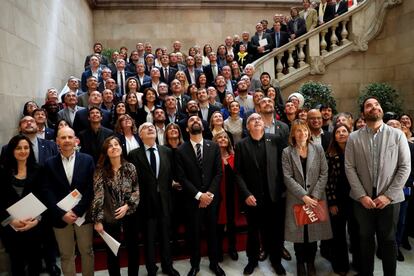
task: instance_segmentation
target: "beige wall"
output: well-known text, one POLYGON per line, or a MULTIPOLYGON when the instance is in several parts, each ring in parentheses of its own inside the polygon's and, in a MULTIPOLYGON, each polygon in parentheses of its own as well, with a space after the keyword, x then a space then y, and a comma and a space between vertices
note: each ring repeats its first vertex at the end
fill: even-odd
POLYGON ((255 31, 255 24, 263 19, 269 20, 269 27, 272 27, 273 17, 274 13, 283 13, 288 14, 288 10, 285 7, 277 10, 273 9, 241 10, 230 9, 226 10, 209 9, 197 10, 174 10, 160 9, 156 13, 152 10, 100 10, 94 11, 94 31, 95 39, 103 43, 105 47, 116 48, 125 45, 130 51, 135 48, 136 42, 144 42, 148 41, 152 43, 153 49, 163 46, 172 49, 172 42, 178 39, 183 43, 183 49, 187 54, 188 48, 196 44, 202 46, 207 43, 211 43, 214 48, 223 43, 226 36, 230 35, 239 34, 245 30, 250 32, 252 36, 255 31))
POLYGON ((299 82, 284 89, 283 93, 285 97, 296 90, 306 81, 316 81, 331 84, 337 103, 339 111, 351 111, 356 115, 358 110, 357 103, 357 99, 361 90, 368 84, 374 82, 386 82, 390 84, 400 92, 400 96, 403 100, 403 109, 414 115, 414 27, 414 1, 408 0, 404 0, 402 4, 387 11, 383 29, 379 35, 369 43, 369 49, 365 52, 354 52, 327 66, 325 75, 313 76, 307 77, 299 82))
POLYGON ((0 144, 6 143, 12 135, 16 133, 16 126, 21 114, 23 104, 28 100, 36 99, 39 104, 43 104, 45 91, 49 87, 56 87, 60 90, 70 75, 80 75, 83 70, 83 64, 85 56, 90 51, 93 39, 92 12, 85 0, 35 0, 0 0, 0 108, 1 119, 0 124, 0 144))

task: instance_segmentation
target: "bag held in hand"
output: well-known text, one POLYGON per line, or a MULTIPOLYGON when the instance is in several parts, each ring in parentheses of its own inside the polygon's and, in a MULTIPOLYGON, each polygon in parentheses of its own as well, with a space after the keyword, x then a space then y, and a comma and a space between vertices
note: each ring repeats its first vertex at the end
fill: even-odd
POLYGON ((326 202, 322 200, 320 200, 315 208, 309 207, 304 204, 297 204, 293 206, 294 213, 295 219, 297 226, 300 226, 310 224, 323 222, 327 221, 328 217, 328 212, 326 204, 326 202))

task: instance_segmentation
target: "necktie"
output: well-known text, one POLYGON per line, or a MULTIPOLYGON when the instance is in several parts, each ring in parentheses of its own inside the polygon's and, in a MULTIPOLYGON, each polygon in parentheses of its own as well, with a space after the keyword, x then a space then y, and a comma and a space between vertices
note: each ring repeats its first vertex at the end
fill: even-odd
POLYGON ((155 176, 156 174, 156 159, 154 151, 156 149, 152 148, 147 149, 150 151, 150 164, 151 168, 154 173, 155 176))
POLYGON ((278 31, 276 34, 276 47, 279 47, 280 41, 280 34, 278 31))
POLYGON ((200 168, 202 168, 203 158, 202 160, 201 145, 202 144, 198 143, 196 145, 196 150, 197 160, 200 168))
POLYGON ((164 68, 164 73, 165 81, 168 82, 168 68, 164 68))
POLYGON ((181 110, 181 101, 180 97, 178 97, 176 98, 177 102, 177 111, 180 112, 181 110))

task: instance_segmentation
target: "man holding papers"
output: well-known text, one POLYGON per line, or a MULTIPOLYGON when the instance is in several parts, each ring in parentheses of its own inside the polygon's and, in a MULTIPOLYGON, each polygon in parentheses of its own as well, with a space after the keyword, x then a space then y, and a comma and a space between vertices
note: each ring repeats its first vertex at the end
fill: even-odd
POLYGON ((61 259, 62 270, 64 275, 76 275, 75 266, 75 245, 77 244, 81 256, 82 264, 82 275, 87 276, 94 274, 94 260, 92 244, 93 230, 93 226, 88 220, 81 225, 83 218, 89 210, 93 196, 93 183, 94 163, 92 157, 86 154, 74 152, 76 144, 74 131, 68 127, 64 127, 58 131, 56 140, 61 153, 49 159, 45 162, 43 176, 44 189, 47 200, 47 205, 51 212, 52 216, 55 235, 58 243, 61 259), (74 197, 80 196, 72 193, 80 193, 81 199, 73 207, 69 205, 70 200, 60 201, 70 194, 74 197))
MULTIPOLYGON (((25 275, 25 268, 27 264, 28 275, 39 275, 41 268, 40 239, 39 222, 41 217, 26 217, 28 212, 22 217, 11 217, 6 209, 18 202, 27 195, 32 193, 39 197, 41 188, 39 186, 39 168, 36 163, 34 153, 29 139, 22 135, 17 135, 11 139, 4 153, 5 163, 1 170, 0 178, 3 182, 0 186, 0 234, 5 247, 10 257, 12 275, 25 275)), ((37 212, 36 216, 40 215, 37 212)))

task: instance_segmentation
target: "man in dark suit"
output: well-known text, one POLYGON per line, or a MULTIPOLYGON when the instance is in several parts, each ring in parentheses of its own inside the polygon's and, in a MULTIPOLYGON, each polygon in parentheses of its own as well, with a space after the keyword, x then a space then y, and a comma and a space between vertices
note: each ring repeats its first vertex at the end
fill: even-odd
POLYGON ((203 72, 205 73, 207 80, 207 86, 214 85, 215 78, 219 75, 221 71, 221 67, 219 65, 217 61, 217 54, 214 52, 210 52, 208 55, 209 60, 210 62, 208 65, 204 66, 203 67, 203 72))
POLYGON ((321 25, 328 22, 334 18, 335 16, 335 4, 329 3, 327 3, 327 0, 321 0, 321 1, 317 7, 316 6, 316 10, 318 13, 318 17, 319 25, 321 25))
POLYGON ((256 24, 256 32, 254 36, 252 36, 251 41, 253 49, 254 60, 255 59, 257 59, 261 57, 272 50, 274 48, 273 43, 273 41, 269 33, 264 32, 263 27, 263 26, 260 22, 256 24))
POLYGON ((176 152, 177 169, 179 182, 184 188, 188 196, 187 206, 190 220, 189 230, 191 250, 191 269, 187 275, 194 276, 200 271, 200 254, 201 227, 204 223, 207 229, 210 263, 209 268, 218 276, 225 276, 224 272, 218 264, 217 237, 216 226, 217 228, 217 211, 219 200, 219 185, 222 174, 222 169, 220 153, 218 145, 208 140, 204 140, 202 135, 203 127, 201 119, 198 116, 194 115, 189 117, 187 124, 187 130, 190 136, 190 140, 181 145, 176 152))
POLYGON ((281 259, 283 247, 284 219, 285 200, 284 196, 285 190, 281 161, 282 150, 286 145, 286 141, 270 134, 265 134, 264 123, 260 115, 254 112, 247 120, 247 128, 249 132, 249 136, 240 141, 235 147, 236 151, 235 156, 236 178, 240 188, 242 198, 246 205, 246 209, 248 228, 248 234, 246 251, 248 259, 248 263, 244 270, 244 274, 251 275, 258 264, 258 260, 260 245, 259 232, 262 239, 265 251, 269 253, 270 261, 275 271, 278 275, 284 275, 287 273, 281 263, 281 259))
POLYGON ((191 98, 187 95, 183 93, 182 86, 181 82, 179 80, 175 79, 173 79, 170 86, 170 90, 173 96, 176 98, 177 102, 177 111, 179 112, 183 112, 188 102, 191 98))
POLYGON ((162 269, 163 273, 172 276, 178 276, 179 274, 173 267, 169 241, 170 217, 172 209, 171 204, 171 188, 173 178, 172 163, 172 152, 169 148, 158 145, 155 142, 157 136, 155 126, 148 122, 141 125, 138 130, 143 146, 134 150, 129 153, 129 160, 136 166, 138 175, 138 180, 140 191, 140 200, 139 211, 144 221, 146 267, 149 276, 155 276, 158 269, 156 265, 156 247, 157 233, 159 233, 158 239, 160 243, 162 253, 161 258, 162 269))
POLYGON ((186 59, 187 68, 184 71, 186 75, 188 83, 191 84, 196 84, 198 78, 202 72, 201 70, 195 68, 195 61, 194 57, 190 56, 187 56, 186 59))
MULTIPOLYGON (((198 104, 195 100, 189 100, 186 106, 186 113, 187 113, 178 123, 182 133, 182 137, 184 141, 188 141, 189 139, 189 134, 187 130, 187 124, 189 117, 194 116, 192 115, 199 116, 199 112, 200 110, 198 104)), ((202 122, 203 128, 203 137, 207 139, 212 139, 212 134, 210 130, 208 122, 200 118, 202 122)))
POLYGON ((347 1, 343 0, 336 0, 335 7, 335 12, 334 17, 336 17, 343 14, 344 13, 348 11, 348 5, 347 1))
POLYGON ((140 87, 140 91, 142 92, 147 88, 153 87, 158 93, 158 85, 161 83, 160 78, 160 69, 156 67, 153 67, 151 71, 151 76, 150 74, 151 80, 148 82, 144 82, 142 86, 140 87))
POLYGON ((51 213, 55 235, 58 243, 61 259, 62 270, 64 275, 76 275, 75 262, 75 247, 77 244, 82 260, 82 275, 94 275, 94 260, 92 244, 93 232, 93 227, 91 223, 85 222, 80 222, 88 211, 93 197, 93 181, 94 165, 93 160, 89 155, 75 152, 76 141, 74 132, 70 127, 66 127, 59 130, 57 134, 57 143, 60 149, 60 153, 49 159, 45 162, 44 171, 44 191, 48 209, 51 213), (56 204, 76 189, 81 195, 81 199, 71 210, 66 211, 58 207, 56 204))
POLYGON ((90 55, 88 55, 85 59, 84 66, 85 70, 88 69, 88 68, 90 64, 90 58, 93 56, 97 56, 99 59, 101 64, 105 65, 106 66, 108 65, 108 61, 105 56, 102 55, 103 46, 102 45, 100 42, 96 42, 93 46, 94 53, 90 55))
POLYGON ((299 13, 298 8, 294 7, 290 10, 291 18, 287 24, 288 29, 288 33, 290 37, 291 41, 292 40, 299 37, 303 35, 307 32, 306 27, 306 21, 302 18, 299 15, 299 13))
POLYGON ((90 63, 90 67, 82 73, 81 80, 81 88, 84 92, 88 91, 87 83, 87 79, 91 76, 93 76, 97 77, 99 83, 100 82, 102 81, 102 69, 100 66, 99 59, 98 57, 93 55, 94 56, 91 56, 89 63, 90 63))
POLYGON ((152 82, 151 81, 151 77, 149 76, 150 72, 147 73, 145 69, 145 65, 142 63, 138 63, 136 66, 134 73, 135 71, 136 73, 136 78, 138 79, 140 88, 144 83, 152 82))
POLYGON ((271 33, 271 37, 273 41, 273 44, 274 48, 278 48, 281 47, 289 42, 289 36, 287 32, 281 31, 281 23, 279 22, 275 22, 274 25, 273 30, 274 28, 274 32, 271 33))
POLYGON ((134 76, 136 71, 132 72, 126 71, 126 69, 125 60, 119 58, 116 62, 116 71, 112 72, 112 78, 116 81, 118 89, 117 88, 116 94, 116 98, 121 100, 122 96, 126 93, 126 82, 128 78, 134 76))
POLYGON ((102 93, 106 88, 106 83, 112 76, 112 72, 110 68, 106 67, 102 69, 102 74, 101 72, 102 79, 99 83, 98 87, 98 91, 102 93))
POLYGON ((173 79, 175 79, 175 75, 178 70, 174 68, 169 65, 169 58, 168 54, 163 54, 161 57, 161 65, 163 65, 159 68, 160 72, 160 81, 163 82, 167 83, 169 86, 173 79))
POLYGON ((89 128, 82 130, 79 134, 80 143, 81 147, 80 152, 88 154, 92 156, 96 164, 100 156, 102 150, 102 146, 105 139, 113 134, 113 131, 107 128, 101 126, 101 122, 103 118, 103 112, 97 107, 91 107, 88 111, 89 128))
MULTIPOLYGON (((75 113, 75 115, 73 123, 73 127, 77 135, 83 130, 88 128, 89 126, 88 116, 89 110, 92 107, 96 107, 100 108, 101 105, 103 101, 101 93, 97 91, 92 91, 94 92, 91 92, 88 100, 89 100, 88 108, 86 108, 79 110, 75 113)), ((101 124, 106 127, 109 128, 111 127, 110 122, 111 124, 111 114, 109 111, 101 109, 103 116, 101 124)))
POLYGON ((220 109, 214 105, 210 105, 206 88, 199 88, 197 92, 197 98, 199 106, 199 117, 208 122, 209 124, 212 114, 216 111, 220 111, 220 109))
POLYGON ((326 151, 329 145, 331 137, 331 133, 328 131, 324 131, 322 128, 323 123, 322 116, 321 112, 317 109, 312 109, 308 111, 307 119, 307 123, 311 132, 311 139, 314 143, 322 145, 323 149, 326 151))
POLYGON ((165 110, 166 120, 165 124, 167 125, 170 123, 174 123, 178 124, 179 121, 185 117, 186 117, 186 115, 177 111, 177 100, 174 96, 170 95, 167 95, 165 99, 164 106, 165 110))

